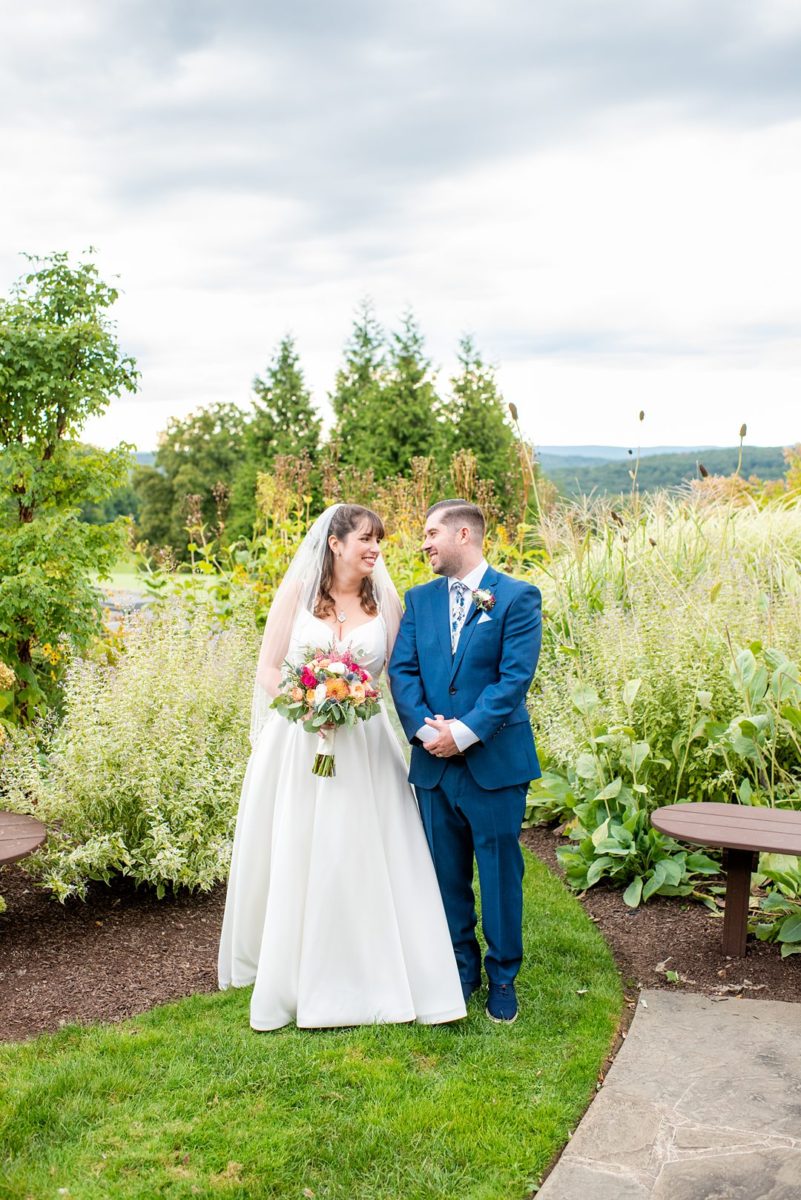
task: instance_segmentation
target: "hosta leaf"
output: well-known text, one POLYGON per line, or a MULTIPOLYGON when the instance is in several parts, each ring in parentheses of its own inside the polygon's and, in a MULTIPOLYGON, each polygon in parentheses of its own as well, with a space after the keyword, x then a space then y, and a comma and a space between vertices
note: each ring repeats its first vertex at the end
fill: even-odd
POLYGON ((623 894, 623 900, 626 905, 635 909, 640 903, 643 890, 643 881, 642 877, 636 877, 628 886, 623 894))
POLYGON ((607 856, 603 856, 596 859, 592 862, 587 870, 586 879, 586 883, 588 887, 592 886, 597 883, 608 867, 612 864, 613 860, 607 856))
POLYGON ((598 801, 603 801, 616 798, 620 794, 622 787, 622 778, 618 776, 597 793, 593 800, 598 801))
POLYGON ((643 899, 648 900, 665 882, 665 866, 663 860, 656 863, 651 876, 645 882, 643 888, 643 899))
POLYGON ((778 940, 783 943, 801 943, 801 912, 788 917, 783 923, 778 934, 778 940))
POLYGON ((589 686, 580 686, 573 689, 571 693, 571 700, 576 709, 584 715, 589 715, 598 705, 600 701, 598 694, 595 689, 589 686))
POLYGON ((575 770, 577 775, 583 779, 596 779, 598 775, 598 767, 594 756, 588 752, 582 752, 577 758, 575 764, 575 770))
POLYGON ((678 886, 682 879, 684 872, 684 862, 675 858, 660 860, 664 873, 664 882, 674 887, 678 886))

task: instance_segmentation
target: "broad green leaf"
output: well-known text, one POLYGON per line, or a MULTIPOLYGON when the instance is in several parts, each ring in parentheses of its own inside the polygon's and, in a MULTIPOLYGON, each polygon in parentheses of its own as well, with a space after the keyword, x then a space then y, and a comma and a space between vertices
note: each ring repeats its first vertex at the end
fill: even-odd
POLYGON ((608 818, 592 831, 591 838, 593 847, 597 849, 599 843, 606 840, 609 823, 609 819, 608 818))
POLYGON ((643 890, 643 878, 638 876, 627 887, 623 894, 623 900, 626 905, 635 909, 640 903, 643 890))
POLYGON ((622 690, 623 702, 627 708, 631 708, 637 695, 642 683, 641 679, 637 678, 627 681, 622 690))
POLYGON ((778 941, 785 943, 794 943, 801 942, 801 912, 788 918, 782 925, 778 935, 778 941))
POLYGON ((588 887, 592 886, 597 883, 608 867, 612 864, 613 860, 605 855, 594 860, 590 865, 587 871, 586 882, 588 887))
POLYGON ((597 793, 593 800, 598 801, 603 801, 616 798, 620 794, 622 787, 622 778, 618 776, 597 793))
POLYGON ((590 715, 598 706, 600 702, 599 696, 595 689, 589 686, 580 686, 573 689, 570 694, 572 703, 577 710, 584 715, 590 715))
POLYGON ((655 863, 652 875, 645 882, 643 888, 643 899, 647 900, 666 882, 665 875, 665 867, 663 861, 655 863))
POLYGON ((596 779, 598 775, 598 766, 593 755, 588 752, 583 752, 577 757, 574 768, 578 776, 583 779, 596 779))

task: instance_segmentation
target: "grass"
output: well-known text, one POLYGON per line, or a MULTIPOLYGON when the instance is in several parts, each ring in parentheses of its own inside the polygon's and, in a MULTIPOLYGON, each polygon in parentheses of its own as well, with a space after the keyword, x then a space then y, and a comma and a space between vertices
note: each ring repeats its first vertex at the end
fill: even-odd
POLYGON ((467 1021, 444 1027, 377 1026, 346 1030, 252 1033, 247 1022, 250 989, 193 997, 112 1026, 72 1026, 29 1042, 0 1047, 0 1143, 4 1148, 0 1193, 5 1199, 144 1200, 159 1197, 316 1198, 320 1200, 507 1200, 528 1195, 566 1140, 594 1092, 597 1073, 611 1045, 622 1005, 620 982, 606 944, 578 904, 541 863, 526 854, 526 960, 520 979, 521 1016, 513 1027, 496 1027, 485 1018, 481 1000, 471 1000, 467 1021))
POLYGON ((124 591, 144 595, 147 591, 143 576, 138 573, 135 559, 132 554, 125 554, 118 559, 112 570, 110 579, 97 580, 98 584, 103 590, 124 591))

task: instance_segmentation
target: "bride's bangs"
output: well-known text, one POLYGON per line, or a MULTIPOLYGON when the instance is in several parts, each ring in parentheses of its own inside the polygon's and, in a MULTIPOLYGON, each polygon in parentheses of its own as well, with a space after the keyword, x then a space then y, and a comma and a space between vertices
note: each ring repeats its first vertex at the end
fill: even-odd
POLYGON ((361 506, 353 506, 352 513, 353 520, 351 528, 355 530, 361 527, 362 522, 367 523, 369 533, 373 535, 378 541, 382 541, 386 536, 384 523, 378 514, 368 508, 361 506))

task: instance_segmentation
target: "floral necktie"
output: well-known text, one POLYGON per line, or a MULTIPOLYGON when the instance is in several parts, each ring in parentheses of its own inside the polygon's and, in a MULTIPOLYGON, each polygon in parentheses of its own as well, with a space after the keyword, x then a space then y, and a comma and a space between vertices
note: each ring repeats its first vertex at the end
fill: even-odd
POLYGON ((450 617, 452 654, 455 654, 461 630, 465 620, 467 609, 465 597, 468 589, 462 581, 456 580, 451 583, 450 590, 450 617))

